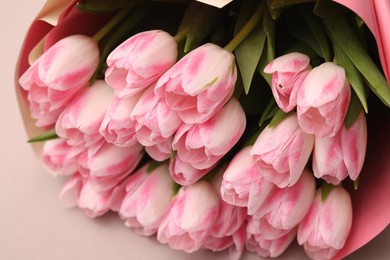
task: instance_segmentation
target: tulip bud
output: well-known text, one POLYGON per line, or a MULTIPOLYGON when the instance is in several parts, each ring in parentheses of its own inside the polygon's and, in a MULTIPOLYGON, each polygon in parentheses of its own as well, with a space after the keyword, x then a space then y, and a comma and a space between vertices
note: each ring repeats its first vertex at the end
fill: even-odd
POLYGON ((20 78, 19 82, 22 88, 28 92, 27 97, 31 114, 37 120, 35 125, 49 128, 53 126, 61 113, 69 103, 72 98, 83 88, 87 86, 87 84, 97 67, 99 60, 99 49, 97 44, 92 38, 82 35, 73 35, 62 39, 53 45, 38 58, 20 78))
POLYGON ((306 133, 315 134, 318 138, 327 137, 331 137, 335 135, 342 126, 349 104, 351 96, 351 92, 349 83, 346 78, 345 69, 330 62, 326 62, 311 70, 303 82, 298 93, 297 102, 297 111, 299 124, 306 133))
POLYGON ((271 89, 275 100, 278 105, 284 112, 289 112, 294 109, 297 103, 297 99, 298 91, 303 81, 311 69, 310 58, 306 55, 300 53, 294 52, 279 57, 270 62, 264 69, 264 73, 272 73, 272 80, 271 89))
POLYGON ((259 171, 267 181, 272 182, 280 188, 291 186, 297 182, 307 163, 312 151, 314 143, 314 135, 308 134, 303 131, 298 124, 296 113, 290 113, 283 121, 272 127, 266 127, 260 134, 255 142, 251 151, 259 171))
POLYGON ((155 92, 158 97, 164 99, 171 110, 175 111, 186 124, 201 123, 205 122, 214 114, 221 109, 224 105, 232 96, 237 76, 237 71, 233 54, 214 44, 208 43, 197 48, 186 55, 180 60, 157 81, 155 92))
POLYGON ((201 181, 188 186, 182 187, 177 195, 172 202, 158 229, 157 238, 161 243, 168 243, 172 249, 181 250, 190 253, 199 249, 204 245, 209 233, 215 222, 218 215, 219 207, 219 199, 217 193, 210 183, 205 181, 201 181))
POLYGON ((299 225, 297 238, 300 245, 303 245, 306 252, 311 259, 331 259, 344 245, 351 229, 352 223, 352 205, 350 195, 345 189, 340 186, 336 186, 332 188, 325 201, 322 200, 322 188, 318 189, 310 209, 306 216, 299 225))
POLYGON ((131 96, 155 83, 161 75, 174 65, 177 59, 177 44, 174 38, 166 32, 159 30, 152 30, 139 33, 131 37, 119 45, 116 49, 111 52, 107 58, 107 63, 108 67, 105 73, 105 80, 114 89, 117 96, 122 98, 131 96))
POLYGON ((321 178, 334 185, 337 185, 349 175, 352 180, 356 180, 363 166, 367 143, 367 127, 364 113, 362 111, 350 129, 345 126, 333 137, 316 138, 313 153, 313 170, 314 174, 317 178, 321 178))

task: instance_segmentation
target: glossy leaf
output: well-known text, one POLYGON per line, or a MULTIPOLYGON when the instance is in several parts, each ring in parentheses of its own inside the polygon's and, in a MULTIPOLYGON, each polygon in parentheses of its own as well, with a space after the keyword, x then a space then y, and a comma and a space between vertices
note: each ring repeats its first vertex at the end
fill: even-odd
POLYGON ((390 107, 390 88, 382 72, 378 68, 360 42, 357 36, 345 17, 332 17, 330 18, 325 18, 324 20, 333 38, 341 47, 355 66, 367 81, 370 88, 381 100, 385 105, 390 107))
POLYGON ((337 63, 345 69, 347 78, 351 85, 366 113, 368 112, 367 99, 365 91, 364 83, 363 82, 363 78, 361 74, 346 54, 342 47, 336 42, 338 41, 333 41, 334 43, 334 48, 335 56, 337 63))
POLYGON ((305 6, 299 9, 300 12, 307 25, 315 38, 321 53, 320 56, 324 58, 325 61, 330 61, 331 59, 331 54, 328 39, 326 38, 326 34, 324 29, 323 26, 318 18, 313 14, 312 10, 309 6, 305 6))

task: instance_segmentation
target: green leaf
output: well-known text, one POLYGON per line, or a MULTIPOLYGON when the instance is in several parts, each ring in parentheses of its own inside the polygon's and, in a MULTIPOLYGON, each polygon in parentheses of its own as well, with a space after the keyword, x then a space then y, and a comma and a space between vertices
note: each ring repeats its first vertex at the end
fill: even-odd
POLYGON ((194 49, 199 46, 202 42, 210 33, 214 28, 218 20, 219 14, 220 13, 218 8, 195 1, 191 1, 188 5, 181 20, 178 30, 178 32, 186 31, 186 40, 184 44, 184 54, 194 49))
POLYGON ((328 28, 334 40, 344 51, 352 62, 367 81, 371 89, 381 100, 386 106, 390 107, 390 88, 382 72, 377 67, 364 48, 345 17, 333 17, 331 18, 325 18, 324 21, 328 28))
MULTIPOLYGON (((266 38, 266 35, 264 31, 261 23, 257 23, 253 30, 243 40, 235 49, 234 51, 244 87, 245 93, 248 94, 251 86, 252 80, 262 53, 266 38)), ((258 6, 257 1, 244 1, 243 3, 235 25, 235 34, 237 34, 244 25, 251 17, 254 9, 258 6)))
MULTIPOLYGON (((297 12, 291 12, 287 19, 287 26, 292 36, 298 40, 304 42, 314 50, 316 54, 324 59, 326 58, 329 59, 329 55, 327 49, 326 41, 319 40, 316 36, 321 34, 319 33, 313 32, 317 26, 313 25, 309 25, 307 21, 303 17, 305 15, 301 15, 297 12)), ((319 36, 321 40, 324 37, 319 36)))
POLYGON ((303 6, 305 7, 299 8, 300 13, 301 13, 303 18, 310 29, 312 33, 315 38, 321 53, 319 56, 323 57, 325 61, 330 61, 331 59, 331 54, 329 45, 324 28, 320 21, 317 17, 313 15, 312 9, 308 6, 303 6))
POLYGON ((266 121, 274 117, 274 116, 279 109, 278 105, 277 105, 275 100, 273 99, 275 98, 271 98, 271 99, 267 105, 261 117, 259 122, 259 126, 262 126, 265 122, 266 121))
POLYGON ((279 123, 285 119, 288 114, 289 113, 285 113, 283 110, 282 111, 279 107, 276 112, 272 118, 271 122, 269 123, 268 127, 272 127, 277 125, 279 123))
POLYGON ((325 202, 333 187, 332 185, 327 183, 328 182, 323 181, 321 188, 321 198, 322 202, 325 202))
POLYGON ((348 12, 350 12, 350 10, 343 6, 331 0, 316 0, 316 3, 313 10, 314 14, 320 17, 329 17, 342 14, 348 12))
POLYGON ((165 162, 154 161, 156 160, 151 160, 149 163, 148 167, 147 168, 147 173, 151 174, 149 173, 151 173, 165 162))
POLYGON ((244 87, 245 93, 248 94, 250 89, 251 83, 262 53, 266 38, 266 35, 262 29, 259 23, 254 29, 238 46, 235 50, 235 54, 238 66, 242 79, 244 87))
POLYGON ((356 120, 362 110, 362 106, 361 102, 354 91, 352 91, 351 96, 351 100, 347 111, 346 116, 344 120, 344 123, 347 128, 350 128, 356 120))
POLYGON ((363 77, 361 73, 360 73, 352 62, 344 51, 342 47, 336 42, 338 41, 333 40, 334 46, 335 57, 338 64, 344 68, 346 72, 346 76, 352 87, 360 102, 363 107, 365 112, 367 113, 368 111, 367 99, 363 82, 363 77))
POLYGON ((264 69, 267 64, 272 60, 275 58, 269 54, 272 53, 268 51, 268 44, 263 48, 266 50, 263 50, 257 68, 257 70, 261 75, 267 82, 270 87, 272 83, 272 74, 270 74, 264 73, 264 69))
POLYGON ((267 47, 266 49, 267 53, 267 57, 270 61, 274 59, 275 59, 275 23, 271 16, 268 9, 264 9, 263 20, 263 29, 266 35, 267 41, 267 47))
POLYGON ((55 139, 59 138, 60 137, 56 134, 55 129, 54 129, 37 136, 36 136, 32 138, 27 141, 29 143, 40 142, 55 139))
POLYGON ((142 1, 138 1, 132 0, 134 1, 124 0, 109 0, 111 1, 103 0, 79 0, 77 4, 77 8, 82 11, 87 12, 99 12, 97 13, 106 12, 110 12, 123 8, 131 7, 136 5, 142 1))

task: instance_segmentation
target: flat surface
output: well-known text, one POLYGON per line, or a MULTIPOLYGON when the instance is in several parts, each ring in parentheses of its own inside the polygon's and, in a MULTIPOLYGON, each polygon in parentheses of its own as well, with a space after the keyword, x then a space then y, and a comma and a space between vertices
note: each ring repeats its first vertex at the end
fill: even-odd
MULTIPOLYGON (((138 236, 124 226, 120 220, 114 215, 108 215, 102 218, 91 220, 78 210, 66 210, 58 203, 58 196, 65 179, 55 178, 46 173, 36 158, 31 148, 26 142, 27 137, 18 108, 14 87, 14 70, 17 57, 23 39, 29 25, 45 1, 41 0, 26 0, 5 1, 2 5, 3 13, 0 17, 1 24, 0 73, 0 116, 1 120, 0 129, 0 161, 1 165, 0 180, 0 259, 9 260, 29 259, 34 260, 66 260, 91 259, 95 260, 112 259, 120 260, 129 259, 145 260, 150 259, 193 259, 214 260, 227 259, 227 253, 214 254, 208 251, 203 251, 192 254, 187 254, 171 250, 168 246, 159 244, 155 239, 138 236)), ((390 227, 367 245, 353 254, 347 259, 390 259, 390 227)), ((278 259, 306 259, 303 251, 294 244, 278 259)), ((256 255, 246 253, 243 260, 260 259, 256 255)))

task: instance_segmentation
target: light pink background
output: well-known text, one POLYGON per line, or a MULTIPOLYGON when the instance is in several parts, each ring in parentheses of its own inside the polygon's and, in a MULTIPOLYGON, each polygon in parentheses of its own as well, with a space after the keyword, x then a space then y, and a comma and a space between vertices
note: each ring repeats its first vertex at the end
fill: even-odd
MULTIPOLYGON (((62 178, 55 178, 46 173, 36 158, 31 148, 26 142, 27 137, 18 108, 14 86, 14 70, 19 50, 28 27, 45 1, 41 0, 13 0, 2 4, 1 26, 0 65, 0 166, 0 259, 9 260, 35 259, 44 260, 92 259, 97 260, 114 259, 118 260, 133 259, 143 260, 150 259, 194 260, 199 259, 205 260, 209 259, 218 260, 227 259, 227 252, 215 254, 208 251, 203 251, 193 254, 187 254, 171 250, 168 246, 159 244, 154 238, 146 238, 135 234, 124 226, 120 220, 114 215, 110 215, 94 220, 87 218, 80 210, 66 210, 58 203, 58 195, 64 182, 62 178)), ((390 259, 390 228, 387 228, 384 232, 363 248, 351 255, 348 259, 390 259)), ((306 259, 302 250, 294 243, 280 259, 306 259)), ((260 259, 255 255, 246 253, 242 260, 260 259)))

